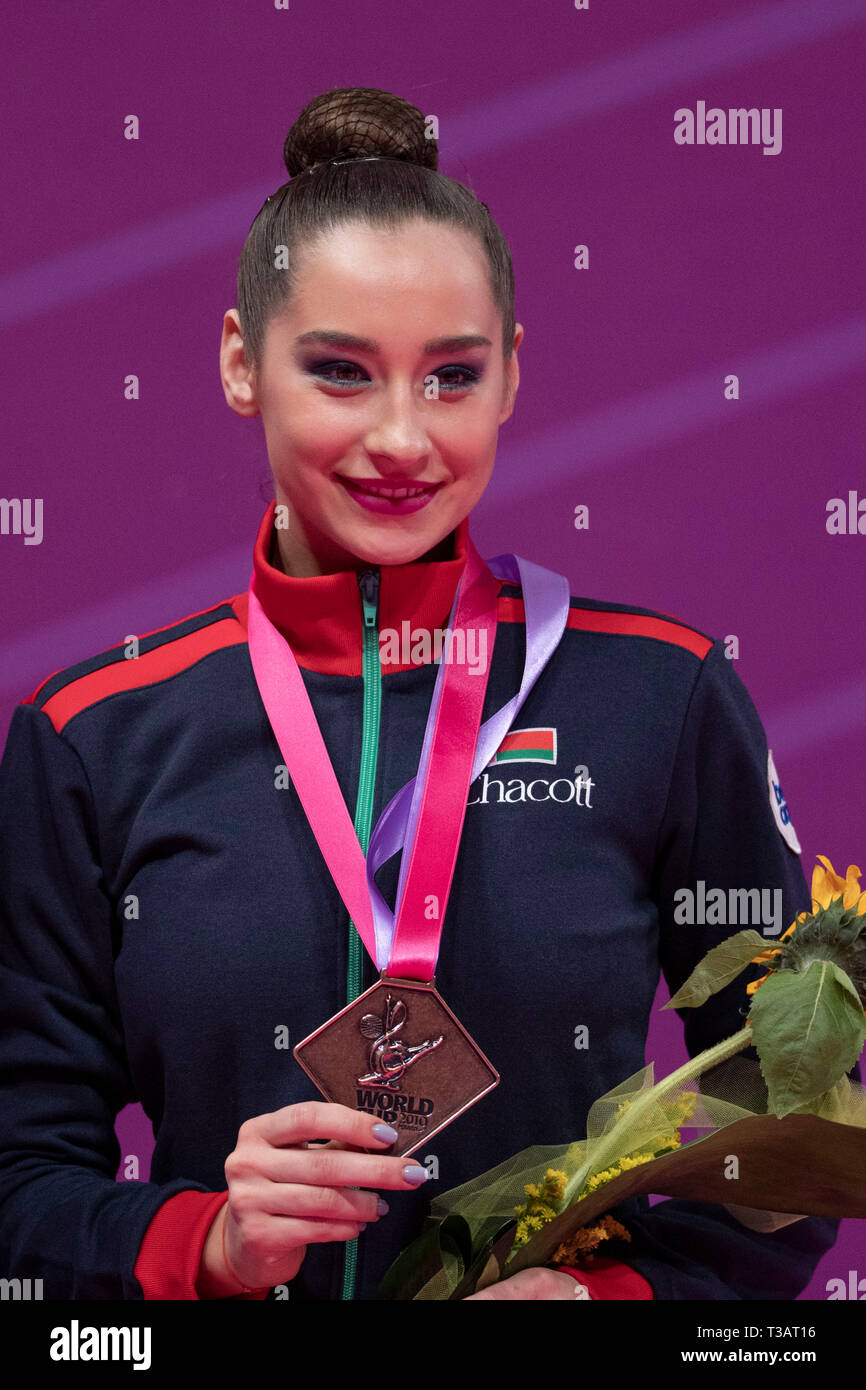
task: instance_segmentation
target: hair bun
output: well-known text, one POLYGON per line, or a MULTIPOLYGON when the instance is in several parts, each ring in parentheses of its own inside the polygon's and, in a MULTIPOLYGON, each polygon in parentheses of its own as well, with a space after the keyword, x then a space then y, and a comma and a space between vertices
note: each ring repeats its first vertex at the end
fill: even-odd
POLYGON ((318 164, 332 159, 379 155, 387 156, 438 169, 438 150, 435 140, 426 138, 425 117, 418 107, 393 93, 371 88, 345 88, 328 91, 316 97, 306 106, 292 126, 285 140, 283 155, 289 175, 293 177, 318 164))

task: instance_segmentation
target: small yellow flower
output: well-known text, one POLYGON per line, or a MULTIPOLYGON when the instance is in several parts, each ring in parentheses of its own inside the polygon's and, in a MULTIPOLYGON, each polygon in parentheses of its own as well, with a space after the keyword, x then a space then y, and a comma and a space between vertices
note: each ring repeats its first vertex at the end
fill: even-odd
POLYGON ((631 1243, 631 1235, 625 1227, 609 1214, 605 1214, 596 1224, 579 1228, 564 1244, 558 1247, 552 1258, 553 1263, 568 1264, 576 1266, 583 1260, 590 1266, 593 1262, 596 1248, 603 1240, 623 1240, 631 1243))
POLYGON ((525 1183, 524 1190, 528 1199, 526 1203, 516 1206, 515 1210, 519 1218, 516 1224, 514 1247, 527 1243, 533 1231, 540 1230, 545 1223, 555 1218, 564 1194, 567 1178, 564 1172, 548 1168, 542 1183, 525 1183))
POLYGON ((621 1159, 621 1167, 623 1171, 627 1171, 644 1163, 652 1160, 655 1155, 651 1153, 642 1153, 632 1157, 626 1156, 621 1159))

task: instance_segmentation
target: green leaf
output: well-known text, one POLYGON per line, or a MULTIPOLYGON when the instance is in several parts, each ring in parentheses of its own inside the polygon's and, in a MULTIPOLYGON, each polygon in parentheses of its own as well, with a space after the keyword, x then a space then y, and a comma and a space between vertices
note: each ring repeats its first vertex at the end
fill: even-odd
MULTIPOLYGON (((835 975, 841 989, 850 995, 852 1001, 859 1009, 862 1015, 863 1011, 863 1005, 859 998, 857 990, 848 973, 834 962, 831 962, 831 968, 835 975)), ((866 1015, 864 1015, 863 1024, 866 1029, 866 1015)))
POLYGON ((768 941, 753 929, 744 929, 712 948, 701 960, 680 988, 663 1008, 697 1007, 736 978, 757 955, 771 948, 773 943, 768 941))
POLYGON ((384 1275, 375 1294, 375 1300, 412 1300, 421 1289, 442 1270, 445 1264, 442 1251, 448 1252, 461 1274, 469 1262, 471 1254, 471 1233, 468 1224, 462 1217, 453 1214, 442 1220, 435 1220, 400 1254, 384 1275))
POLYGON ((866 1039, 866 1019, 854 986, 845 972, 833 962, 817 958, 802 971, 775 971, 753 995, 749 1020, 762 1071, 768 1086, 768 1110, 781 1117, 824 1095, 856 1063, 866 1039))
POLYGON ((495 1280, 488 1278, 487 1283, 498 1281, 504 1264, 513 1244, 516 1227, 516 1220, 509 1220, 497 1229, 491 1237, 476 1251, 472 1263, 468 1265, 463 1279, 449 1296, 452 1301, 460 1300, 486 1286, 479 1281, 490 1272, 491 1262, 495 1260, 499 1270, 495 1280))
POLYGON ((839 1123, 845 1123, 849 1108, 849 1097, 850 1085, 847 1076, 843 1076, 833 1086, 823 1093, 797 1107, 793 1113, 805 1113, 839 1123))
POLYGON ((439 1229, 441 1222, 434 1222, 406 1247, 388 1269, 380 1282, 375 1295, 375 1300, 394 1300, 411 1299, 420 1287, 430 1279, 443 1265, 439 1229))
POLYGON ((452 1213, 445 1217, 440 1224, 441 1237, 443 1246, 447 1243, 450 1249, 458 1255, 464 1268, 470 1264, 473 1256, 472 1233, 469 1224, 464 1217, 456 1213, 452 1213))

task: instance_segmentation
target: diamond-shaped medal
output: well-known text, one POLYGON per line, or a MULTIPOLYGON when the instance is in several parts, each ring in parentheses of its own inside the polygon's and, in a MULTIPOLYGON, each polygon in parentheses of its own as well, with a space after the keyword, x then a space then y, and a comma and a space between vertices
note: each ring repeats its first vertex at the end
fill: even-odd
POLYGON ((395 1128, 399 1137, 390 1151, 393 1155, 410 1154, 500 1083, 499 1075, 430 983, 384 977, 295 1047, 292 1054, 327 1099, 360 1111, 395 1128))

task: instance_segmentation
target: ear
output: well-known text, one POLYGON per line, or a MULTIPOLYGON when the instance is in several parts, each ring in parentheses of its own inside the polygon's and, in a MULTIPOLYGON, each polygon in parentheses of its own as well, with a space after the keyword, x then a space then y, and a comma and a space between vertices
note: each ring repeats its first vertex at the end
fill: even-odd
POLYGON ((219 354, 220 374, 225 397, 229 406, 241 416, 252 417, 259 414, 253 370, 246 360, 241 325, 237 309, 233 308, 226 311, 224 316, 219 354))
POLYGON ((513 412, 520 376, 517 351, 524 337, 524 330, 522 324, 516 324, 512 349, 512 353, 505 363, 505 397, 502 410, 499 419, 500 424, 509 418, 513 412))

